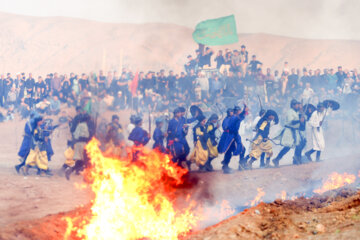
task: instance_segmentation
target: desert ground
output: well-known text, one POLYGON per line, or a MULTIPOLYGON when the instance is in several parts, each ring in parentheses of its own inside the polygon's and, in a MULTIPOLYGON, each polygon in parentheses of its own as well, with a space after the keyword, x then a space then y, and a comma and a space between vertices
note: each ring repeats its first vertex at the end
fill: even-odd
MULTIPOLYGON (((51 177, 39 177, 35 175, 35 171, 29 176, 18 175, 13 166, 18 163, 17 151, 21 143, 25 120, 16 120, 0 124, 0 130, 5 137, 1 140, 1 155, 0 176, 1 180, 0 213, 0 239, 63 239, 66 224, 62 218, 68 214, 84 211, 94 196, 89 187, 84 186, 83 177, 74 175, 67 181, 60 170, 65 158, 63 154, 68 136, 68 130, 66 125, 60 126, 58 130, 54 132, 52 138, 55 154, 49 165, 55 175, 51 177)), ((298 166, 292 166, 290 156, 283 160, 281 168, 258 169, 258 163, 254 163, 255 169, 250 171, 236 172, 225 176, 220 170, 222 157, 214 160, 215 171, 211 173, 190 172, 190 177, 197 180, 192 188, 180 190, 191 194, 191 198, 205 203, 211 208, 226 200, 236 213, 242 211, 247 204, 257 195, 258 188, 262 188, 266 195, 260 200, 269 203, 278 198, 282 191, 286 191, 288 196, 301 196, 312 197, 314 188, 319 188, 326 177, 332 172, 347 173, 357 175, 360 168, 359 155, 355 148, 350 151, 340 145, 335 149, 329 149, 322 162, 314 162, 298 166)), ((288 220, 297 223, 311 217, 321 222, 323 210, 316 211, 305 209, 302 205, 311 204, 307 202, 299 206, 295 203, 266 205, 262 204, 256 207, 262 213, 276 207, 281 213, 283 221, 281 231, 276 235, 274 229, 270 230, 263 229, 263 231, 271 231, 271 235, 263 233, 255 234, 258 214, 254 214, 255 209, 248 210, 214 227, 209 227, 220 222, 220 218, 210 218, 200 223, 195 232, 190 235, 190 239, 219 239, 225 236, 233 236, 234 240, 251 236, 255 239, 284 239, 280 236, 296 236, 301 239, 311 233, 310 227, 303 230, 284 230, 288 220), (253 220, 254 227, 247 231, 251 235, 243 235, 235 233, 229 233, 229 229, 253 220), (291 214, 297 219, 287 218, 287 214, 291 214), (229 227, 230 221, 235 221, 233 227, 229 227), (200 231, 208 226, 210 230, 200 231)), ((353 207, 346 207, 346 212, 339 214, 345 218, 348 224, 336 225, 335 220, 330 223, 324 221, 327 230, 318 233, 316 237, 321 235, 334 237, 334 239, 352 239, 359 234, 358 223, 359 206, 358 197, 355 192, 356 182, 351 188, 354 193, 345 195, 336 200, 348 202, 354 201, 353 207)), ((230 166, 236 169, 238 159, 234 157, 230 166)), ((266 213, 266 221, 271 224, 270 214, 266 213)), ((339 213, 335 211, 331 217, 337 219, 339 213)), ((104 114, 105 118, 110 119, 111 113, 104 114)), ((322 209, 326 205, 320 205, 314 208, 322 209)), ((126 125, 127 121, 123 117, 122 124, 126 125)), ((329 204, 340 204, 329 200, 329 204)), ((330 137, 329 145, 337 144, 332 142, 330 137)), ((124 112, 121 116, 130 115, 124 112)), ((312 223, 311 229, 317 226, 312 223)), ((275 154, 280 150, 276 147, 275 154)))
MULTIPOLYGON (((359 195, 356 191, 357 182, 349 186, 350 190, 327 196, 316 196, 312 198, 314 189, 321 186, 322 182, 332 172, 355 174, 358 180, 360 150, 359 135, 353 122, 343 122, 329 118, 329 125, 325 131, 327 146, 321 162, 292 167, 292 151, 281 162, 281 168, 258 169, 258 162, 254 164, 254 170, 225 175, 220 171, 222 156, 214 161, 215 172, 209 173, 190 172, 191 178, 197 181, 193 188, 182 190, 197 201, 202 201, 210 207, 216 207, 221 201, 226 200, 236 213, 240 213, 223 222, 218 218, 211 218, 201 224, 187 237, 192 239, 356 239, 359 235, 359 195), (244 208, 258 193, 258 188, 262 188, 265 193, 259 205, 241 212, 244 208), (300 198, 293 202, 276 200, 283 190, 291 197, 304 195, 310 199, 300 198)), ((173 24, 115 24, 60 17, 42 18, 0 13, 0 69, 2 73, 32 72, 35 76, 55 72, 62 74, 89 72, 102 69, 106 72, 115 70, 120 71, 121 67, 126 67, 132 70, 155 71, 172 69, 177 73, 182 70, 188 54, 195 54, 196 45, 191 36, 193 29, 173 24)), ((69 137, 69 131, 66 125, 60 127, 52 134, 52 141, 55 154, 49 165, 55 175, 51 177, 37 177, 34 172, 29 176, 18 175, 14 168, 18 161, 17 152, 21 144, 25 121, 16 116, 16 120, 0 123, 1 140, 0 138, 0 239, 63 239, 66 227, 63 217, 69 215, 86 214, 90 202, 94 196, 89 187, 84 187, 83 176, 72 175, 70 181, 66 180, 61 169, 65 159, 63 154, 69 137)), ((250 55, 256 54, 265 67, 281 70, 284 62, 288 61, 290 67, 300 68, 304 67, 315 68, 336 67, 340 65, 347 69, 357 68, 360 64, 360 41, 299 39, 259 33, 255 34, 241 33, 239 37, 240 43, 213 49, 239 49, 241 44, 246 45, 250 55)), ((123 127, 128 123, 129 111, 120 114, 123 127)), ((238 158, 234 156, 230 166, 236 170, 238 158)), ((108 112, 102 116, 109 122, 112 113, 108 112)), ((280 148, 276 146, 274 152, 278 153, 280 148)))

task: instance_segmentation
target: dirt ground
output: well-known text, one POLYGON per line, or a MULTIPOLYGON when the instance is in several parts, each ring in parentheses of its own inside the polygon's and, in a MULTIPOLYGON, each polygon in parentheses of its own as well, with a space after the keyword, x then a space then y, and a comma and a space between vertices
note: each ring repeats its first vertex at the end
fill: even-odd
MULTIPOLYGON (((89 187, 81 189, 77 187, 83 183, 82 176, 72 176, 70 181, 66 180, 60 169, 64 161, 63 153, 66 148, 66 140, 68 136, 68 131, 65 126, 61 126, 59 131, 54 132, 52 140, 55 154, 49 165, 55 175, 51 177, 37 177, 34 173, 26 177, 19 175, 15 172, 14 165, 18 163, 17 152, 20 146, 25 122, 16 120, 12 122, 0 123, 0 131, 3 137, 0 141, 0 192, 0 239, 62 239, 66 224, 60 216, 71 214, 78 214, 87 209, 80 207, 88 204, 93 197, 89 187)), ((220 231, 217 225, 190 237, 190 239, 262 239, 290 239, 294 238, 309 239, 321 237, 320 239, 355 239, 359 234, 359 194, 345 199, 340 199, 344 204, 343 210, 337 210, 332 213, 325 212, 330 208, 322 205, 315 208, 303 209, 304 204, 300 207, 282 202, 267 204, 261 204, 255 208, 246 211, 222 223, 220 231), (326 227, 325 233, 315 234, 311 232, 316 223, 322 224, 326 227), (279 221, 280 216, 285 219, 285 215, 289 215, 287 220, 279 221), (287 230, 290 223, 293 230, 287 230), (254 213, 256 208, 261 214, 254 213), (275 229, 273 225, 280 226, 275 229)), ((232 174, 226 176, 219 170, 221 158, 214 160, 215 173, 202 173, 194 172, 190 174, 197 182, 194 188, 184 190, 191 193, 193 199, 204 202, 209 206, 215 206, 223 200, 227 200, 230 206, 237 211, 241 209, 257 195, 257 188, 262 188, 266 195, 261 199, 266 202, 273 202, 282 191, 287 191, 288 197, 309 192, 321 185, 321 180, 334 171, 351 173, 357 175, 360 165, 357 152, 344 151, 344 157, 332 157, 326 156, 325 161, 297 166, 288 165, 291 161, 288 157, 282 162, 283 166, 279 168, 263 169, 242 172, 236 171, 232 174)), ((199 226, 200 230, 217 223, 222 219, 210 219, 199 226)), ((233 158, 231 166, 237 168, 237 159, 233 158)), ((112 115, 105 115, 106 120, 112 115)), ((335 202, 331 206, 338 204, 343 204, 335 202)))
POLYGON ((331 192, 324 196, 318 196, 308 199, 302 197, 293 201, 289 201, 275 200, 272 204, 261 203, 255 207, 246 210, 241 213, 218 224, 205 229, 190 236, 186 239, 197 240, 204 239, 208 240, 223 239, 325 239, 355 239, 359 239, 360 233, 360 192, 356 193, 351 190, 342 190, 337 193, 331 192))

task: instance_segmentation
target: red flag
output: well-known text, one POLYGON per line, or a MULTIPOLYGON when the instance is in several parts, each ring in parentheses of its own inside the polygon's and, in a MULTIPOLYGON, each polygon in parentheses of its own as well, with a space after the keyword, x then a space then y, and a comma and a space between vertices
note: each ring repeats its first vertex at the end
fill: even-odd
POLYGON ((133 96, 135 96, 137 90, 138 84, 138 80, 139 80, 138 76, 138 72, 137 71, 130 85, 130 90, 133 96))

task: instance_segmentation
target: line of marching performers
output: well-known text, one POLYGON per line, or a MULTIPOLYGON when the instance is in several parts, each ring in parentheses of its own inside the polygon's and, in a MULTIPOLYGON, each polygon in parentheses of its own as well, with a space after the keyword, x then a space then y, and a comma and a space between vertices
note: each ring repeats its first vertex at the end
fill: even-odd
POLYGON ((309 103, 304 105, 296 100, 292 100, 290 104, 290 109, 287 111, 284 122, 284 126, 278 135, 272 139, 269 137, 271 125, 278 124, 279 120, 277 113, 271 109, 267 110, 261 110, 257 118, 254 131, 256 135, 251 139, 247 139, 251 144, 249 154, 245 156, 246 150, 239 134, 240 123, 245 119, 249 109, 245 106, 241 108, 237 106, 232 109, 227 109, 227 115, 222 122, 222 127, 223 131, 218 144, 215 133, 219 128, 219 117, 213 113, 207 120, 201 110, 195 106, 190 107, 192 118, 188 119, 185 117, 186 109, 181 107, 174 109, 174 116, 170 121, 165 134, 161 130, 163 123, 161 120, 157 120, 157 128, 155 129, 153 137, 155 142, 154 147, 161 151, 170 153, 174 162, 183 167, 187 167, 190 170, 191 163, 196 163, 201 171, 213 171, 212 160, 218 157, 219 153, 224 153, 224 158, 222 162, 221 161, 223 173, 230 173, 233 171, 229 166, 232 156, 239 156, 239 165, 238 170, 244 170, 251 169, 254 161, 260 159, 260 167, 270 167, 270 159, 273 155, 273 144, 283 147, 278 154, 272 161, 274 167, 279 167, 279 162, 290 149, 294 149, 293 164, 297 165, 305 162, 302 156, 302 152, 306 145, 306 126, 311 127, 312 149, 305 153, 305 157, 306 162, 312 161, 311 155, 316 152, 316 161, 320 161, 321 152, 325 149, 325 141, 323 133, 322 125, 327 114, 332 110, 336 110, 340 107, 338 103, 332 100, 327 100, 318 104, 317 107, 309 103), (193 129, 193 133, 194 147, 191 153, 186 137, 188 132, 189 123, 197 121, 193 129), (166 149, 163 142, 165 138, 167 141, 166 149))
MULTIPOLYGON (((223 172, 227 174, 234 172, 229 166, 232 156, 238 156, 238 171, 252 169, 253 162, 260 158, 260 167, 270 167, 270 160, 273 155, 273 144, 282 146, 278 155, 272 159, 273 166, 278 167, 281 159, 292 149, 294 149, 293 164, 301 164, 305 161, 312 161, 311 155, 316 152, 316 161, 320 161, 321 152, 325 149, 325 141, 322 126, 326 116, 330 111, 339 109, 340 105, 331 99, 320 103, 316 107, 309 103, 304 105, 293 99, 284 119, 284 126, 278 135, 271 139, 269 136, 271 127, 279 122, 278 114, 270 109, 260 111, 258 117, 254 120, 255 124, 254 135, 252 139, 245 139, 251 142, 249 154, 245 156, 246 151, 239 132, 240 124, 246 117, 249 110, 245 104, 242 108, 237 106, 227 110, 225 118, 221 119, 214 113, 207 120, 200 108, 194 105, 190 107, 191 118, 187 118, 187 109, 178 106, 173 113, 173 118, 167 121, 161 118, 156 119, 156 126, 152 137, 154 141, 153 148, 172 157, 172 161, 182 167, 191 170, 192 163, 196 164, 200 171, 213 171, 212 161, 221 154, 225 154, 221 163, 223 172), (306 136, 306 126, 311 127, 312 148, 302 158, 302 153, 307 141, 306 136), (190 123, 195 123, 192 130, 194 146, 191 153, 187 139, 190 123), (222 135, 217 143, 216 131, 220 131, 220 124, 222 119, 222 135), (165 122, 169 126, 164 126, 165 122)), ((32 114, 25 126, 23 141, 19 153, 21 164, 14 166, 18 174, 21 169, 26 176, 30 168, 37 168, 38 174, 47 175, 52 175, 48 167, 48 163, 54 153, 51 145, 50 134, 58 126, 53 126, 46 121, 38 114, 32 114)), ((80 173, 86 166, 88 161, 85 149, 87 143, 96 133, 96 123, 78 106, 76 116, 69 122, 72 139, 68 143, 68 148, 65 152, 66 161, 63 166, 67 180, 73 172, 80 173)), ((106 126, 103 142, 103 151, 105 155, 129 156, 126 147, 122 126, 117 115, 112 115, 112 121, 106 126)), ((138 116, 131 116, 128 140, 134 142, 130 158, 137 160, 142 147, 150 141, 151 124, 148 132, 142 128, 143 119, 138 116)))

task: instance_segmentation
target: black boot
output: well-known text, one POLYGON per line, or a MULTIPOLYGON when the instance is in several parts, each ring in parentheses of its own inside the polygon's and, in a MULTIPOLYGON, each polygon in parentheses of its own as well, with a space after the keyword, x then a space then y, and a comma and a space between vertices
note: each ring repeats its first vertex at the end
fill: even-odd
POLYGON ((311 154, 315 152, 316 151, 312 149, 308 151, 305 153, 305 155, 309 161, 310 162, 312 162, 311 155, 311 154))
POLYGON ((301 161, 299 157, 298 156, 294 156, 293 159, 293 165, 300 165, 301 163, 301 161))
POLYGON ((65 176, 67 180, 70 180, 70 177, 71 173, 75 170, 71 167, 69 167, 69 168, 65 170, 65 176))
POLYGON ((21 165, 21 164, 17 165, 16 164, 15 169, 18 174, 20 174, 20 170, 22 166, 21 165))
POLYGON ((316 154, 316 162, 320 162, 321 160, 320 159, 321 151, 317 151, 316 154))
POLYGON ((244 159, 240 159, 239 164, 238 170, 240 171, 248 169, 247 168, 247 162, 250 157, 248 154, 244 159))
POLYGON ((23 174, 24 176, 28 176, 29 174, 29 166, 27 165, 24 166, 24 170, 23 174))
POLYGON ((213 167, 211 163, 211 162, 213 159, 214 158, 209 158, 205 164, 205 170, 209 172, 213 171, 213 167))
POLYGON ((191 170, 191 161, 187 160, 186 161, 185 159, 186 163, 189 173, 191 170))
POLYGON ((253 157, 252 156, 249 162, 248 161, 247 168, 250 170, 252 170, 252 163, 257 160, 253 157))
POLYGON ((265 153, 262 153, 260 159, 260 168, 264 168, 266 166, 264 161, 265 157, 265 153))
POLYGON ((276 168, 280 167, 279 166, 279 160, 280 159, 276 158, 272 160, 273 163, 276 168))
POLYGON ((199 165, 199 170, 200 172, 204 172, 205 170, 205 166, 203 165, 199 165))
POLYGON ((233 170, 229 167, 226 165, 225 164, 222 168, 224 174, 229 174, 233 173, 233 170))
POLYGON ((47 170, 43 170, 47 177, 48 176, 53 176, 53 174, 49 168, 47 170))
POLYGON ((270 166, 270 157, 266 159, 265 168, 269 168, 270 166))

